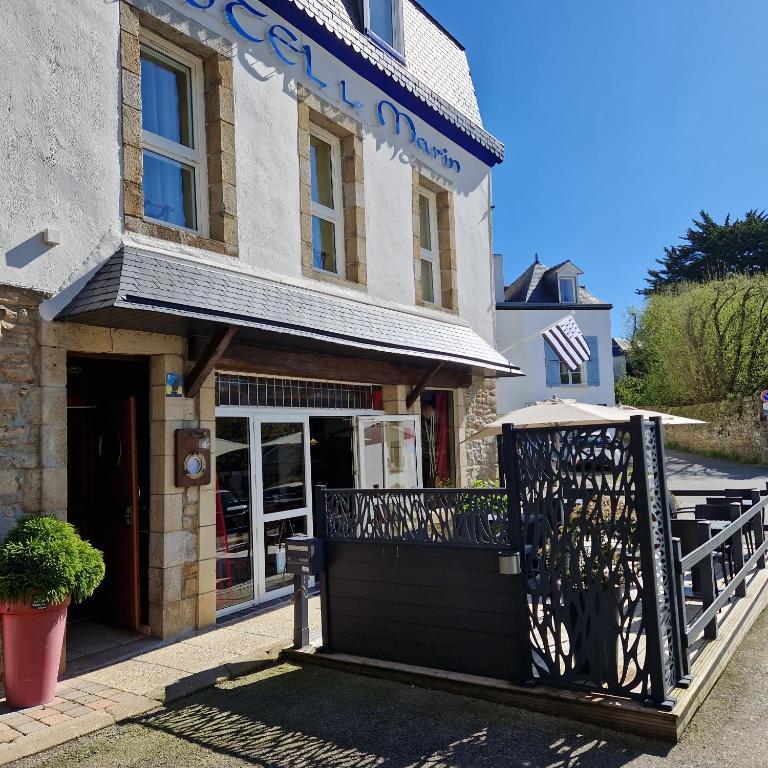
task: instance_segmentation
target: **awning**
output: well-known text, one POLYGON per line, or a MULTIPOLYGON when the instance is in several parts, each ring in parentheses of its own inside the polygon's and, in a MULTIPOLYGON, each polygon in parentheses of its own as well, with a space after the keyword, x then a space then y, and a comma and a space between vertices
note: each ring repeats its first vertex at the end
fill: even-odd
POLYGON ((467 325, 434 319, 394 308, 372 304, 265 279, 241 272, 158 253, 139 252, 126 247, 107 260, 56 318, 87 324, 180 335, 211 332, 214 326, 230 325, 241 329, 237 337, 265 339, 288 336, 326 345, 412 357, 488 370, 501 375, 523 375, 519 368, 511 364, 467 325))

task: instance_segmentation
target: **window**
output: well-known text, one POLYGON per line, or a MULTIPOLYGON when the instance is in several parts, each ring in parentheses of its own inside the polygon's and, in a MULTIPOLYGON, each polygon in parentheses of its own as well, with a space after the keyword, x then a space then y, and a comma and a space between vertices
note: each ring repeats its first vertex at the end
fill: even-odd
POLYGON ((404 51, 402 28, 402 0, 365 0, 365 25, 367 33, 379 44, 383 43, 387 49, 401 57, 404 51))
POLYGON ((422 301, 436 305, 441 303, 440 278, 440 263, 438 241, 437 212, 437 203, 435 194, 425 189, 419 189, 419 221, 420 257, 422 301))
POLYGON ((577 298, 576 279, 573 277, 559 277, 559 288, 560 302, 572 304, 577 302, 577 298))
POLYGON ((564 363, 560 362, 560 384, 565 386, 570 385, 580 385, 584 383, 586 378, 584 374, 585 367, 582 363, 576 370, 570 370, 564 363))
POLYGON ((546 386, 555 388, 562 386, 600 386, 599 353, 597 336, 584 336, 590 351, 590 359, 572 372, 566 365, 561 362, 553 348, 548 341, 544 340, 546 386))
POLYGON ((336 137, 313 126, 310 135, 311 198, 312 204, 312 253, 314 269, 343 276, 344 270, 344 260, 342 256, 343 234, 342 215, 340 163, 340 142, 336 137))
POLYGON ((142 181, 144 218, 201 233, 206 223, 206 206, 202 111, 201 67, 198 61, 160 38, 148 35, 142 41, 140 58, 141 76, 143 177, 142 181))

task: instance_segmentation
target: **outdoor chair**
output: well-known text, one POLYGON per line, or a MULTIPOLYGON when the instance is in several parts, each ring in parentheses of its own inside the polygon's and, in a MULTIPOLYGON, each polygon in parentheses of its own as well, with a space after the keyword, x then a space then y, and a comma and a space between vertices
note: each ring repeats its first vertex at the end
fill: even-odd
MULTIPOLYGON (((711 538, 710 523, 704 520, 688 519, 671 520, 671 530, 672 536, 680 540, 681 554, 685 557, 711 538)), ((701 597, 703 580, 707 578, 707 571, 706 560, 691 568, 691 575, 692 597, 701 597)), ((720 594, 714 572, 714 562, 718 561, 719 553, 713 553, 713 564, 711 576, 714 584, 715 595, 720 594)))
MULTIPOLYGON (((695 518, 698 520, 707 520, 711 522, 730 522, 738 517, 734 517, 730 508, 720 504, 700 504, 695 506, 695 518)), ((716 559, 719 559, 723 576, 723 580, 727 585, 734 574, 734 567, 731 542, 727 541, 720 545, 715 555, 716 559)))

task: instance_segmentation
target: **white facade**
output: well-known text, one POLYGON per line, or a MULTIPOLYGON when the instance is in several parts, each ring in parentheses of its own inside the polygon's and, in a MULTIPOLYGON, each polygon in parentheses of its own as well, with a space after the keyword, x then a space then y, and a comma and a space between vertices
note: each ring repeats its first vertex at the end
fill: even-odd
MULTIPOLYGON (((5 4, 0 9, 0 90, 5 96, 5 124, 0 136, 0 241, 0 283, 38 290, 56 298, 40 307, 44 318, 52 318, 95 270, 125 242, 208 261, 280 281, 286 280, 319 290, 390 304, 456 323, 454 315, 414 306, 414 278, 410 146, 404 131, 397 136, 391 123, 381 127, 376 118, 376 103, 389 97, 269 9, 254 1, 251 5, 269 16, 248 25, 254 36, 263 36, 266 23, 283 24, 297 35, 300 45, 313 44, 313 72, 328 84, 321 89, 307 77, 302 64, 284 65, 268 44, 249 43, 235 33, 222 14, 224 2, 204 11, 180 0, 169 0, 167 21, 182 18, 188 34, 213 46, 234 47, 234 74, 239 258, 233 259, 123 232, 122 211, 119 39, 119 3, 5 4), (321 283, 302 276, 300 252, 299 161, 297 150, 297 82, 364 124, 367 293, 321 283), (50 226, 62 232, 61 246, 45 246, 41 233, 50 226), (346 96, 363 104, 360 113, 341 101, 340 81, 346 81, 346 96)), ((419 135, 447 149, 462 166, 458 174, 417 150, 417 159, 453 185, 459 298, 458 315, 486 340, 493 343, 492 262, 490 235, 490 168, 416 117, 419 135)), ((137 2, 138 8, 162 4, 137 2)))
MULTIPOLYGON (((583 302, 575 304, 536 301, 537 294, 532 292, 533 299, 527 302, 511 301, 499 301, 496 310, 496 335, 498 351, 521 368, 526 376, 511 378, 500 378, 497 383, 497 411, 502 414, 530 403, 555 396, 595 404, 615 405, 610 306, 593 302, 594 298, 579 289, 580 299, 589 299, 590 303, 583 302), (585 338, 596 345, 597 357, 588 371, 585 363, 581 372, 581 383, 555 384, 548 380, 546 350, 542 331, 568 316, 574 317, 585 338)), ((559 271, 566 277, 578 277, 579 271, 567 266, 559 271)))

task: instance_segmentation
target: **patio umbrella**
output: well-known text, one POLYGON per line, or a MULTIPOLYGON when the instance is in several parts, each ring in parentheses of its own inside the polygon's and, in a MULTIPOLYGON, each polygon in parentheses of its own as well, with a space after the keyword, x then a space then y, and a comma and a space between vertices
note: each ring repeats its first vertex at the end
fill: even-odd
POLYGON ((516 428, 527 429, 567 426, 596 425, 626 423, 629 419, 629 414, 615 407, 601 406, 579 402, 575 400, 554 397, 510 412, 489 423, 481 430, 468 438, 470 440, 488 438, 501 434, 503 424, 513 424, 516 428))
POLYGON ((634 406, 619 404, 616 408, 627 413, 627 417, 634 415, 642 415, 648 418, 655 417, 661 417, 662 424, 670 426, 704 424, 708 422, 697 419, 640 408, 634 406))

